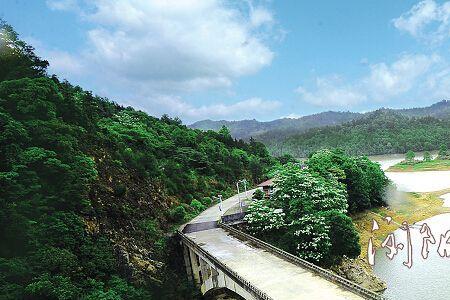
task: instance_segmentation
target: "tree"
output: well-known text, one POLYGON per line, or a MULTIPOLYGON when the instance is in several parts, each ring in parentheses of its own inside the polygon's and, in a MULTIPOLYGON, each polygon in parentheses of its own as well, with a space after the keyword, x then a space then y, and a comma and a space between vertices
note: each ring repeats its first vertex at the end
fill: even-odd
MULTIPOLYGON (((281 248, 311 262, 325 266, 329 266, 338 262, 343 256, 356 257, 360 254, 359 238, 351 219, 347 214, 348 200, 344 182, 340 184, 339 180, 348 179, 352 190, 358 191, 358 184, 362 185, 366 189, 363 193, 371 193, 371 187, 384 189, 387 180, 379 165, 373 164, 366 158, 359 158, 347 157, 338 151, 334 153, 326 150, 319 155, 313 156, 305 163, 310 168, 303 168, 296 164, 277 165, 274 181, 274 187, 275 191, 269 201, 255 200, 255 207, 251 207, 250 214, 246 218, 249 222, 249 231, 277 245, 281 248), (269 230, 274 223, 282 224, 283 232, 269 230), (276 208, 281 208, 284 213, 276 218, 270 214, 277 212, 276 208), (362 179, 352 175, 352 167, 357 170, 362 179), (352 180, 358 180, 362 183, 356 183, 352 180)), ((382 203, 381 197, 384 191, 379 191, 373 198, 374 205, 382 203)))
POLYGON ((351 218, 339 212, 335 211, 329 211, 321 213, 321 214, 325 219, 329 228, 329 237, 332 245, 330 251, 332 257, 331 257, 330 261, 332 264, 336 263, 344 256, 352 258, 356 257, 360 254, 361 250, 359 242, 359 236, 354 226, 351 218))
POLYGON ((348 208, 345 187, 336 180, 332 178, 326 179, 317 174, 312 173, 308 170, 304 169, 297 165, 287 164, 277 175, 274 179, 274 192, 271 199, 277 206, 282 208, 285 213, 288 221, 293 221, 298 219, 305 215, 321 211, 331 210, 335 210, 346 213, 348 208))
POLYGON ((296 247, 296 255, 304 259, 317 264, 328 265, 331 260, 331 252, 332 242, 329 235, 330 227, 324 217, 318 214, 306 214, 291 224, 294 229, 293 240, 295 241, 296 247))
POLYGON ((0 81, 22 78, 26 77, 33 78, 45 75, 48 65, 48 61, 40 59, 34 52, 34 48, 30 46, 23 41, 18 39, 18 35, 11 26, 1 19, 0 20, 0 65, 2 66, 0 70, 0 81))
POLYGON ((415 153, 411 150, 410 150, 406 153, 405 157, 405 161, 410 164, 413 164, 414 162, 415 157, 415 153))
POLYGON ((423 161, 426 162, 431 161, 432 159, 431 155, 429 151, 425 151, 424 154, 423 161))
POLYGON ((269 238, 273 235, 275 231, 285 227, 284 214, 281 210, 275 209, 269 206, 268 202, 264 200, 255 200, 250 203, 247 209, 244 219, 247 222, 249 231, 254 234, 261 237, 265 236, 269 238))
POLYGON ((448 159, 448 148, 446 144, 442 144, 439 149, 438 156, 439 159, 448 159))
POLYGON ((258 200, 263 200, 265 196, 265 193, 260 189, 256 189, 256 190, 253 194, 253 199, 258 200))
POLYGON ((363 210, 373 206, 383 205, 384 201, 382 200, 385 187, 387 186, 388 180, 378 164, 371 161, 366 157, 352 157, 345 154, 343 150, 339 149, 330 150, 326 149, 322 149, 312 154, 310 158, 305 163, 310 171, 320 174, 324 178, 336 179, 345 186, 348 196, 348 208, 351 213, 363 210))

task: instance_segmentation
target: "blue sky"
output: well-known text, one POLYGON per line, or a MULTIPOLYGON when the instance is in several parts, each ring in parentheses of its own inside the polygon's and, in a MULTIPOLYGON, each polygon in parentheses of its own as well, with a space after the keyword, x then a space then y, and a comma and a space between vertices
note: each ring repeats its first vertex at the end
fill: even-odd
POLYGON ((178 116, 187 123, 203 119, 221 119, 234 120, 254 118, 261 120, 270 120, 282 117, 295 117, 328 110, 353 111, 367 111, 382 107, 401 107, 424 106, 450 97, 450 1, 269 1, 171 0, 161 1, 137 0, 50 0, 46 1, 2 0, 0 16, 16 28, 21 37, 33 45, 38 53, 51 62, 50 72, 119 103, 136 107, 156 116, 166 113, 172 116, 178 116))

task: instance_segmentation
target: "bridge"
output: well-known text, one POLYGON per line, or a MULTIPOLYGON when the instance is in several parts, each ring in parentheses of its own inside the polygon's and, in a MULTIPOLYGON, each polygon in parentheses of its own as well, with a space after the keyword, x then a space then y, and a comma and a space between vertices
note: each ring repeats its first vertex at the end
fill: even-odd
MULTIPOLYGON (((299 258, 219 221, 222 214, 217 205, 206 210, 187 224, 183 225, 178 232, 181 239, 186 270, 189 279, 194 281, 204 295, 220 289, 228 289, 246 299, 251 300, 272 300, 315 299, 325 300, 332 299, 383 299, 383 297, 331 272, 299 258)), ((237 205, 239 196, 243 197, 242 193, 234 196, 222 202, 222 211, 226 211, 237 205)))

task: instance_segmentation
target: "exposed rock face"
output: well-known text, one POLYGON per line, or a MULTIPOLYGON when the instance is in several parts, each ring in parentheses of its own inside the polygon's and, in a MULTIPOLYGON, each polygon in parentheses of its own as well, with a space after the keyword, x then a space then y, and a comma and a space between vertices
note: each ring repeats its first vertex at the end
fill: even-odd
POLYGON ((347 279, 360 285, 365 288, 375 292, 379 292, 384 291, 387 287, 386 283, 376 276, 373 272, 371 267, 363 258, 359 258, 353 259, 344 258, 340 265, 334 266, 330 269, 339 275, 347 279))

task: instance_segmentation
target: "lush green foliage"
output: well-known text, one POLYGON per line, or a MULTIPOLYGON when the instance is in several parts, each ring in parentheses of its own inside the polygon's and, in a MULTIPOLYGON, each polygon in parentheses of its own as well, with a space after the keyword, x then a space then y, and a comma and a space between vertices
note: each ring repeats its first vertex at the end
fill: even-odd
POLYGON ((274 179, 274 185, 275 189, 271 199, 274 202, 285 212, 289 220, 295 220, 301 218, 304 214, 330 210, 336 210, 340 212, 346 213, 348 207, 346 199, 346 194, 345 187, 334 178, 325 178, 316 173, 291 164, 282 169, 274 179))
POLYGON ((252 183, 262 180, 267 169, 273 162, 264 146, 257 142, 246 143, 232 139, 226 129, 218 133, 189 129, 178 120, 164 116, 158 119, 130 108, 125 108, 45 74, 46 62, 36 57, 32 48, 19 40, 12 28, 2 23, 0 30, 0 238, 0 295, 5 299, 155 299, 189 297, 189 293, 181 294, 180 276, 167 269, 174 259, 168 261, 164 249, 169 241, 163 234, 176 224, 197 213, 211 203, 209 196, 219 193, 229 195, 236 179, 245 178, 252 183), (164 295, 160 292, 166 283, 171 286, 164 295), (165 261, 164 266, 156 261, 165 261))
POLYGON ((447 144, 442 144, 439 149, 438 156, 438 158, 442 160, 449 159, 450 159, 450 154, 449 156, 447 144))
POLYGON ((414 151, 410 150, 405 154, 405 161, 408 163, 414 163, 415 158, 415 154, 414 151))
POLYGON ((388 181, 379 165, 370 161, 365 157, 352 157, 345 155, 343 150, 322 150, 315 153, 307 160, 303 166, 298 164, 289 164, 278 168, 274 180, 275 189, 270 201, 257 200, 250 206, 246 216, 248 231, 302 258, 321 265, 327 266, 337 263, 344 255, 348 257, 357 257, 360 253, 359 238, 350 217, 346 215, 348 211, 355 212, 384 204, 383 195, 388 181))
POLYGON ((346 155, 341 149, 328 150, 324 149, 315 153, 307 160, 306 164, 310 170, 317 173, 326 178, 335 178, 340 182, 344 184, 346 188, 348 196, 348 209, 351 213, 363 210, 372 207, 376 207, 384 204, 383 200, 385 188, 389 181, 378 164, 371 161, 366 157, 354 157, 346 155))
MULTIPOLYGON (((271 152, 276 154, 283 153, 288 153, 296 157, 306 157, 317 150, 325 148, 342 148, 346 153, 354 155, 370 155, 392 153, 405 153, 409 150, 417 151, 436 150, 437 145, 450 145, 450 116, 446 110, 447 118, 437 118, 429 116, 411 117, 387 110, 379 110, 356 120, 340 125, 311 129, 306 132, 293 135, 281 140, 263 139, 264 143, 268 146, 271 152)), ((450 105, 446 102, 446 107, 450 105)))
POLYGON ((423 160, 424 162, 431 161, 432 159, 431 153, 429 151, 425 151, 424 154, 423 160))
POLYGON ((253 197, 252 198, 257 200, 261 200, 265 197, 265 193, 260 189, 258 189, 253 193, 253 197))

